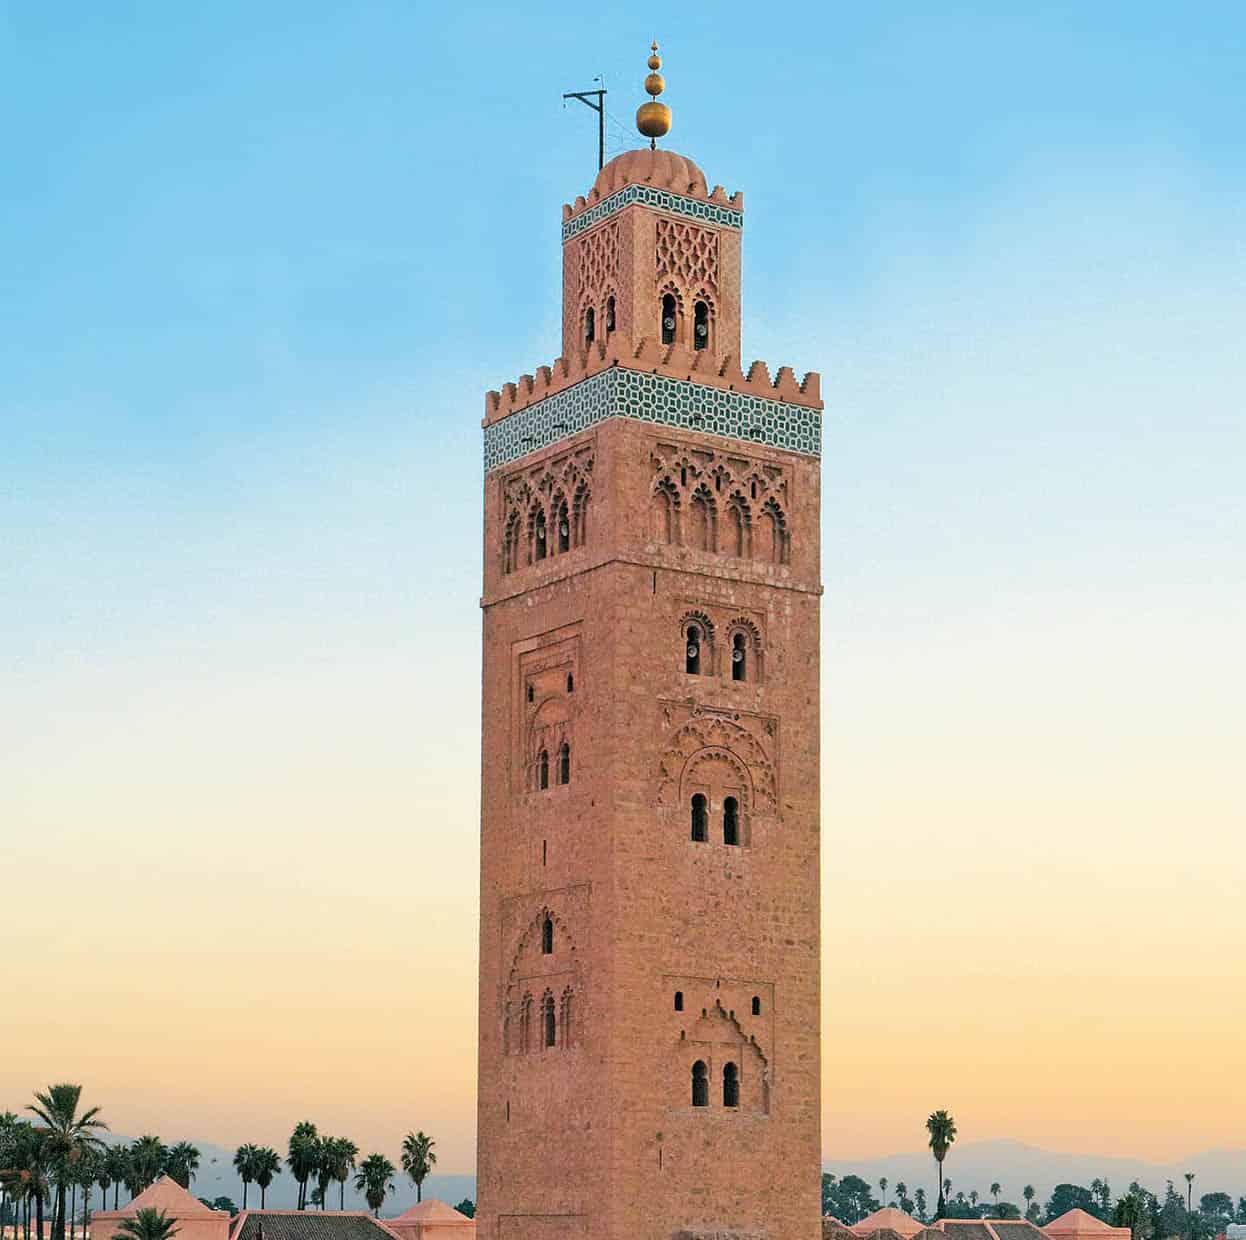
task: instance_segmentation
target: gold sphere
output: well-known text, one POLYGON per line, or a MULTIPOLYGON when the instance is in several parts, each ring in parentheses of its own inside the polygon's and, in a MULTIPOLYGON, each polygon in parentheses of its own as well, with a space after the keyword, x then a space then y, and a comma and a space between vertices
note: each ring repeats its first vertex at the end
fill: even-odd
POLYGON ((663 103, 653 100, 642 105, 637 109, 636 120, 637 128, 642 135, 651 139, 665 136, 671 128, 672 116, 670 107, 663 103))
POLYGON ((660 69, 662 65, 662 60, 658 55, 654 54, 648 58, 647 64, 649 68, 655 71, 660 69))
POLYGON ((660 73, 655 72, 648 75, 645 81, 645 89, 648 94, 655 97, 663 92, 665 88, 665 84, 664 79, 660 73))

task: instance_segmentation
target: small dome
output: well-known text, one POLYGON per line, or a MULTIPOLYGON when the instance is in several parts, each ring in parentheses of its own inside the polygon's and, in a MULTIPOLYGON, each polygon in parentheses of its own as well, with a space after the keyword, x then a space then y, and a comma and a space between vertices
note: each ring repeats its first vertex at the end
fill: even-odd
POLYGON ((702 197, 708 194, 705 176, 694 162, 668 149, 641 148, 627 151, 608 162, 600 171, 593 186, 593 191, 600 199, 629 184, 641 183, 702 197))

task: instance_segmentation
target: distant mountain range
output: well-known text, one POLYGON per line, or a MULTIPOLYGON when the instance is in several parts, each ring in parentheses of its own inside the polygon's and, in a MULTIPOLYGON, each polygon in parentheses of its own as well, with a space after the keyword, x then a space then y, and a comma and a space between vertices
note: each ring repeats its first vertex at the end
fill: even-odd
MULTIPOLYGON (((233 1166, 234 1150, 201 1141, 191 1141, 200 1151, 200 1166, 191 1185, 194 1195, 212 1200, 219 1196, 227 1197, 240 1207, 242 1203, 242 1185, 233 1166)), ((465 1198, 475 1199, 475 1175, 432 1174, 423 1183, 423 1199, 438 1198, 453 1206, 465 1198)), ((294 1209, 297 1203, 297 1185, 287 1168, 267 1190, 267 1207, 274 1209, 294 1209)), ((380 1212, 383 1218, 395 1217, 417 1202, 416 1187, 400 1172, 394 1179, 395 1191, 380 1212)), ((344 1204, 348 1210, 369 1210, 366 1201, 347 1182, 344 1204)), ((336 1208, 339 1200, 339 1185, 335 1182, 330 1186, 329 1203, 331 1209, 336 1208)), ((248 1196, 248 1207, 259 1208, 259 1190, 252 1184, 248 1196)), ((128 1145, 132 1139, 121 1137, 116 1139, 128 1145)), ((127 1197, 123 1188, 121 1198, 123 1205, 127 1197)), ((93 1207, 99 1209, 98 1193, 93 1207)), ((111 1207, 112 1190, 108 1194, 111 1207)))
MULTIPOLYGON (((977 1190, 982 1198, 990 1201, 989 1185, 996 1180, 1001 1184, 1000 1199, 1023 1205, 1022 1189, 1027 1183, 1034 1186, 1038 1203, 1045 1203, 1056 1184, 1065 1182, 1088 1186, 1094 1178, 1106 1179, 1116 1197, 1134 1180, 1161 1195, 1169 1179, 1185 1194, 1184 1172, 1195 1172, 1194 1199, 1207 1192, 1224 1191, 1236 1198, 1246 1194, 1246 1149, 1211 1150, 1171 1163, 1152 1163, 1137 1159, 1054 1152, 1011 1140, 954 1143, 944 1165, 944 1176, 952 1181, 952 1192, 977 1190)), ((879 1197, 878 1180, 887 1178, 889 1198, 896 1180, 905 1181, 910 1193, 923 1186, 932 1205, 937 1192, 935 1163, 928 1150, 870 1159, 837 1159, 824 1162, 824 1169, 837 1175, 856 1174, 870 1182, 879 1197)))
MULTIPOLYGON (((981 1199, 990 1200, 990 1183, 1000 1181, 1002 1200, 1023 1204, 1022 1187, 1033 1184, 1039 1204, 1045 1203, 1055 1185, 1064 1182, 1087 1185, 1095 1178, 1106 1178, 1116 1197, 1134 1180, 1161 1194, 1170 1178, 1184 1194, 1184 1172, 1195 1171, 1194 1197, 1221 1190, 1237 1198, 1246 1194, 1246 1148, 1211 1150, 1171 1163, 1154 1163, 1136 1159, 1056 1152, 1009 1140, 955 1143, 945 1163, 945 1175, 953 1181, 953 1192, 977 1190, 981 1199)), ((824 1169, 837 1175, 858 1174, 871 1183, 879 1196, 878 1179, 886 1176, 890 1190, 899 1179, 912 1191, 923 1186, 932 1205, 936 1194, 935 1167, 928 1150, 868 1159, 837 1159, 824 1162, 824 1169)), ((210 1199, 225 1195, 241 1206, 241 1185, 232 1164, 233 1150, 204 1142, 195 1142, 201 1153, 200 1169, 191 1187, 196 1195, 210 1199)), ((436 1197, 453 1205, 476 1194, 474 1175, 432 1175, 424 1182, 423 1197, 436 1197)), ((268 1207, 288 1210, 296 1205, 296 1184, 286 1170, 268 1190, 268 1207)), ((395 1179, 395 1192, 382 1209, 382 1217, 393 1217, 416 1203, 415 1187, 401 1175, 395 1179)), ((346 1208, 366 1211, 366 1202, 347 1184, 346 1208)), ((252 1185, 248 1204, 258 1206, 259 1193, 252 1185)), ((330 1205, 338 1203, 337 1184, 330 1189, 330 1205)))

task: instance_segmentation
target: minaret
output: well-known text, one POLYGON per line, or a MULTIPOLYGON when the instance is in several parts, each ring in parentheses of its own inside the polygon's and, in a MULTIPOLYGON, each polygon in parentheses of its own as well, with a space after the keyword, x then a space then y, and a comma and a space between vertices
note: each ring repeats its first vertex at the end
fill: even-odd
POLYGON ((821 434, 819 376, 740 363, 740 256, 744 198, 712 188, 694 162, 656 145, 672 126, 655 43, 637 126, 650 145, 615 157, 563 214, 563 356, 486 397, 478 1166, 479 1240, 811 1240, 820 1235, 819 940, 819 466, 821 434))

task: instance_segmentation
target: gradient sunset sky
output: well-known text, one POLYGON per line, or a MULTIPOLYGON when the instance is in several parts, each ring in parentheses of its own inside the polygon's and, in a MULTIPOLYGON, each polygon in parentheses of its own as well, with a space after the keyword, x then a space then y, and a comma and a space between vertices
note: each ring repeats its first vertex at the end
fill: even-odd
POLYGON ((46 4, 0 3, 0 428, 0 938, 0 1110, 53 1080, 80 1080, 118 1132, 279 1144, 301 1118, 391 1154, 411 1126, 436 1135, 443 1172, 473 1170, 479 734, 480 430, 484 392, 554 359, 560 338, 560 209, 595 176, 595 117, 560 93, 607 83, 610 155, 641 142, 631 126, 651 37, 662 41, 675 148, 745 200, 745 355, 824 375, 824 1154, 841 1160, 918 1148, 929 1109, 952 1109, 965 1140, 1007 1136, 1058 1149, 1164 1158, 1246 1141, 1246 815, 1243 810, 1246 678, 1246 210, 1246 9, 1233 3, 696 5, 359 3, 46 4))

